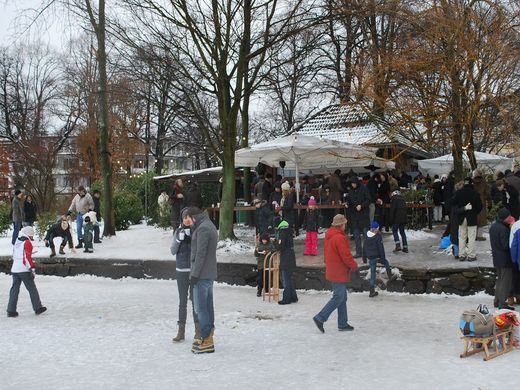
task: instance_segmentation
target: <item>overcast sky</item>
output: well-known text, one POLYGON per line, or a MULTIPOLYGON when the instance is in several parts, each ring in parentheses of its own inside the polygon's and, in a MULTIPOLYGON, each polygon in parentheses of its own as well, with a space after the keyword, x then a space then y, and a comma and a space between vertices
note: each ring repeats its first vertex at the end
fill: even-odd
POLYGON ((55 11, 51 10, 39 19, 38 23, 34 24, 29 28, 30 22, 34 17, 36 9, 41 6, 43 0, 0 0, 0 46, 9 46, 15 43, 20 43, 41 40, 59 49, 65 43, 73 32, 71 28, 65 13, 57 17, 55 11))

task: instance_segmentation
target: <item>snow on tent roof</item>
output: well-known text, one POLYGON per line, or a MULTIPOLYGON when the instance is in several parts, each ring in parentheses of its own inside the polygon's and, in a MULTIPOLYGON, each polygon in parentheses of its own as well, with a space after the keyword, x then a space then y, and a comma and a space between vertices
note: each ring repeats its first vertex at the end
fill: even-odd
POLYGON ((359 145, 364 144, 378 144, 399 143, 410 146, 411 142, 398 134, 390 136, 385 129, 386 125, 369 113, 358 104, 350 104, 348 105, 332 105, 326 108, 303 124, 297 132, 301 134, 315 136, 359 145))

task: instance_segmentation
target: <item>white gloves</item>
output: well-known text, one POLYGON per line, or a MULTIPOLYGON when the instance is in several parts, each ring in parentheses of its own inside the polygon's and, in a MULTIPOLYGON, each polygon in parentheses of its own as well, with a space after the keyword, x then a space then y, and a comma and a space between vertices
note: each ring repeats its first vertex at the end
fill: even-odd
POLYGON ((472 205, 473 204, 469 203, 465 205, 464 208, 466 211, 472 210, 472 205))

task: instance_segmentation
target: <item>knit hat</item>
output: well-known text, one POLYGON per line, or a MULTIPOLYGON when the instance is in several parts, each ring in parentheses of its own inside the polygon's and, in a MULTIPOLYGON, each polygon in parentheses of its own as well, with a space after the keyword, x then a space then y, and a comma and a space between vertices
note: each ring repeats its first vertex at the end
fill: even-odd
POLYGON ((309 207, 310 206, 313 206, 317 204, 316 200, 315 200, 314 196, 311 196, 308 202, 309 207))
POLYGON ((187 218, 186 217, 188 213, 188 207, 186 207, 182 209, 181 212, 181 219, 187 218))
POLYGON ((33 227, 29 226, 24 226, 20 231, 20 235, 22 236, 29 237, 33 237, 34 235, 34 231, 33 227))
POLYGON ((342 225, 347 223, 347 220, 343 214, 338 214, 336 215, 335 215, 331 224, 331 226, 337 226, 342 225))
POLYGON ((353 183, 359 184, 359 178, 357 176, 353 176, 350 178, 350 182, 353 183))
POLYGON ((504 207, 500 209, 497 214, 497 219, 500 221, 504 221, 510 217, 510 211, 506 208, 504 207))
POLYGON ((376 221, 372 221, 370 225, 370 229, 379 229, 380 226, 378 222, 376 221))
POLYGON ((276 189, 277 188, 281 188, 281 183, 280 181, 276 181, 274 184, 274 188, 276 189))
POLYGON ((260 240, 265 240, 269 241, 270 239, 269 233, 267 232, 263 232, 260 236, 260 240))
POLYGON ((291 188, 290 184, 288 184, 290 183, 286 181, 281 185, 281 189, 284 190, 290 190, 291 188))
POLYGON ((278 229, 285 229, 289 227, 289 223, 287 221, 283 220, 282 220, 278 226, 278 229))

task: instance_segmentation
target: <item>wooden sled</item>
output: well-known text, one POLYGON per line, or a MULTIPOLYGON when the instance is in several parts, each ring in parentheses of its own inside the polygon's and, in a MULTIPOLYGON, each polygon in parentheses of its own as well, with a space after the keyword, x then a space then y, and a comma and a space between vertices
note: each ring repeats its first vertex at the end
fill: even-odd
POLYGON ((512 349, 511 329, 505 330, 493 335, 485 337, 476 337, 464 336, 460 338, 464 340, 464 352, 459 356, 462 358, 484 351, 485 356, 482 360, 487 361, 503 354, 510 352, 512 349))
POLYGON ((271 302, 271 298, 274 302, 278 302, 279 298, 280 277, 279 274, 280 254, 277 250, 276 252, 269 252, 265 255, 264 260, 263 285, 262 294, 263 300, 266 300, 266 295, 269 302, 271 302))

